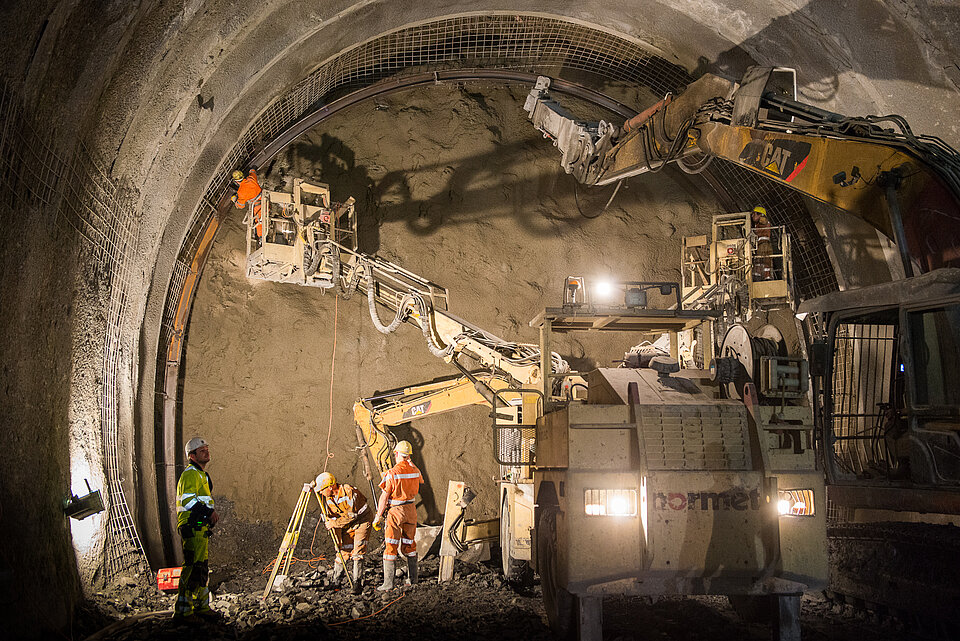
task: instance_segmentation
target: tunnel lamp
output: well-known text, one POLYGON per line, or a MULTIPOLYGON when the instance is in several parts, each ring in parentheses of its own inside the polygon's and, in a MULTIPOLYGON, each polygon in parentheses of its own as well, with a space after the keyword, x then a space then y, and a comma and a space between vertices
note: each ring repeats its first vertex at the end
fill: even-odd
POLYGON ((103 511, 104 507, 100 490, 94 491, 90 488, 88 480, 84 479, 89 493, 81 497, 74 494, 64 501, 63 509, 67 516, 78 520, 82 520, 88 517, 103 511))
POLYGON ((584 281, 583 277, 578 277, 568 276, 565 281, 564 294, 564 305, 576 305, 583 304, 584 292, 584 281))

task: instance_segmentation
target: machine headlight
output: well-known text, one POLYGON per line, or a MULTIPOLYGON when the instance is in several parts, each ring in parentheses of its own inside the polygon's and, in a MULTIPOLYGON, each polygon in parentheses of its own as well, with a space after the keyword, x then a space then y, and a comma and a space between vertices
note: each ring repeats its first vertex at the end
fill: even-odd
POLYGON ((813 489, 794 489, 792 490, 779 490, 778 503, 778 511, 780 516, 813 516, 815 512, 814 493, 813 489))
POLYGON ((586 489, 585 494, 585 514, 596 516, 637 516, 638 497, 636 489, 586 489))
POLYGON ((593 298, 598 301, 605 301, 611 299, 614 293, 614 284, 608 280, 598 280, 593 285, 593 298))

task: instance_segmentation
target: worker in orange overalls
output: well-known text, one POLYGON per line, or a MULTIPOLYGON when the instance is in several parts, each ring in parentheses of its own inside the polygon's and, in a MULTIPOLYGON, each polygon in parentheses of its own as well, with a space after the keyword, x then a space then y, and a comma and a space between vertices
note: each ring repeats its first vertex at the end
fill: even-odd
POLYGON ((386 511, 385 548, 383 556, 384 583, 377 590, 384 591, 394 589, 395 566, 398 549, 407 559, 409 585, 416 584, 418 575, 416 542, 415 538, 417 517, 414 500, 424 479, 419 470, 411 461, 412 445, 406 440, 397 443, 394 452, 397 462, 384 476, 379 486, 383 491, 380 498, 373 527, 378 530, 386 511))
POLYGON ((772 280, 774 276, 772 231, 765 207, 757 205, 751 213, 751 230, 756 239, 756 246, 753 259, 753 281, 758 282, 772 280))
POLYGON ((235 170, 232 174, 232 180, 237 186, 237 193, 231 199, 235 203, 236 207, 241 209, 245 207, 249 201, 254 201, 253 214, 253 220, 258 241, 262 238, 263 234, 259 197, 262 190, 257 177, 256 171, 252 169, 245 178, 241 170, 235 170))
POLYGON ((334 475, 328 472, 323 472, 315 478, 316 490, 323 496, 325 524, 326 529, 332 531, 340 546, 340 551, 334 565, 333 582, 338 583, 345 571, 344 562, 353 556, 353 594, 360 594, 362 587, 363 560, 373 520, 372 510, 368 509, 367 499, 359 490, 350 485, 338 483, 334 475))

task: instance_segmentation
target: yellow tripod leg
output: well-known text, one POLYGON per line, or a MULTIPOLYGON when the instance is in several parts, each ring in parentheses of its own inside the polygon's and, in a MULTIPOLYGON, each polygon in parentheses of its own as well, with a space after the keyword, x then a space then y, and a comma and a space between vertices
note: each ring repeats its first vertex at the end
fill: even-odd
POLYGON ((288 566, 298 539, 304 512, 309 500, 308 486, 305 485, 299 497, 282 541, 267 584, 261 598, 266 598, 273 587, 276 577, 279 573, 282 566, 288 566))
MULTIPOLYGON (((337 538, 333 530, 328 530, 334 543, 337 555, 344 569, 344 573, 347 577, 351 590, 353 590, 353 583, 351 571, 347 566, 342 554, 340 542, 337 538)), ((326 520, 327 516, 324 504, 320 495, 315 489, 314 492, 319 504, 323 518, 326 520)))

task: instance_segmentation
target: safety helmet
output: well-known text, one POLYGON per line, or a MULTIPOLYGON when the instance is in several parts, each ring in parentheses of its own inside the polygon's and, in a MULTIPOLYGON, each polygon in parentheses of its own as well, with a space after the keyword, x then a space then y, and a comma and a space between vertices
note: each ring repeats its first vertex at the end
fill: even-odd
POLYGON ((763 216, 766 216, 767 214, 765 207, 759 205, 754 207, 752 211, 756 213, 758 213, 763 216))
POLYGON ((242 171, 238 170, 234 170, 232 173, 232 178, 233 180, 238 182, 243 180, 244 179, 244 175, 242 171))
POLYGON ((393 450, 395 452, 408 456, 412 456, 412 446, 407 440, 402 440, 397 443, 393 450))
POLYGON ((187 442, 185 448, 186 455, 189 457, 190 454, 196 450, 204 446, 206 446, 209 444, 202 438, 198 437, 194 437, 187 442))
POLYGON ((317 476, 315 480, 316 488, 319 492, 336 484, 337 482, 335 476, 329 472, 323 472, 317 476))

